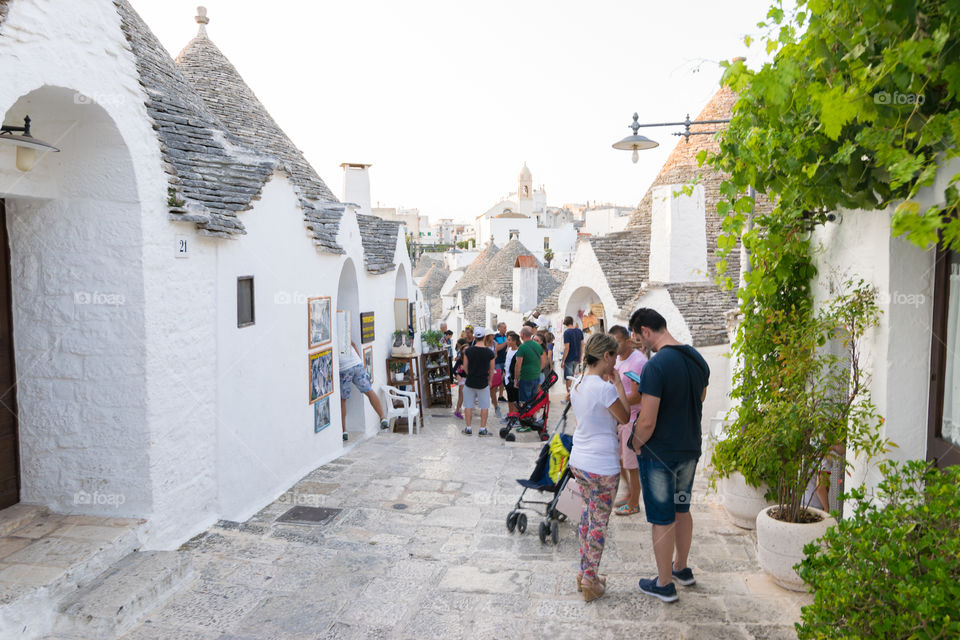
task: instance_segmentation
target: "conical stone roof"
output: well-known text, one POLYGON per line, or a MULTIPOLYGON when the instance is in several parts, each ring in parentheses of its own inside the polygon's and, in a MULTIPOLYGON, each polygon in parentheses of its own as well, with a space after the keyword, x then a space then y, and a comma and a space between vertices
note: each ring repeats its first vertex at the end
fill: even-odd
POLYGON ((207 108, 216 115, 228 130, 247 144, 272 156, 288 174, 298 194, 308 227, 312 230, 317 245, 331 252, 344 253, 335 240, 344 208, 294 144, 276 123, 256 96, 230 62, 206 35, 206 17, 197 16, 201 25, 198 35, 185 46, 176 59, 177 66, 203 100, 207 108))

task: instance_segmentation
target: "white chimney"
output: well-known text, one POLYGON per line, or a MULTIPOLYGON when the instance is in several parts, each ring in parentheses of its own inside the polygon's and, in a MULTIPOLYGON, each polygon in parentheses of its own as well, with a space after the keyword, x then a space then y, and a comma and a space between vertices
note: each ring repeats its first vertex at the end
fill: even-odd
POLYGON ((702 282, 708 280, 706 252, 705 203, 704 185, 696 185, 690 196, 681 193, 683 185, 655 186, 652 193, 652 208, 649 265, 649 281, 662 283, 685 282, 702 282))
POLYGON ((515 262, 513 272, 513 292, 512 309, 516 312, 525 312, 536 307, 538 302, 538 270, 536 260, 533 255, 519 255, 515 262))
POLYGON ((358 213, 370 215, 371 211, 370 182, 368 168, 373 165, 354 163, 341 163, 344 173, 343 202, 358 204, 358 213))

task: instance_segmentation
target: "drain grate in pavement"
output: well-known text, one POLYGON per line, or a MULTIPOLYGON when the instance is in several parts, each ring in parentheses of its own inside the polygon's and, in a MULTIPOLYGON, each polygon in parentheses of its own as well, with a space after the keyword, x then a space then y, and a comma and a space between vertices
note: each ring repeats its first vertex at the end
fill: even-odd
POLYGON ((402 510, 407 509, 407 505, 403 503, 397 503, 392 505, 392 509, 393 508, 397 510, 402 510))
POLYGON ((277 518, 276 522, 295 524, 316 525, 324 524, 339 513, 342 509, 319 507, 301 506, 297 506, 290 509, 277 518))

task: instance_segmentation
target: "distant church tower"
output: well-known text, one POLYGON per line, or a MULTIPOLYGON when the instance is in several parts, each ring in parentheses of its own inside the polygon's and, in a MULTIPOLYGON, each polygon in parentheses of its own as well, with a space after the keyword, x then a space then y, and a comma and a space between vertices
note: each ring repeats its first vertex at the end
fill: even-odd
POLYGON ((518 207, 518 212, 532 217, 534 206, 533 196, 532 177, 531 172, 525 162, 518 175, 518 186, 517 191, 518 207))
POLYGON ((518 176, 518 199, 522 201, 525 200, 532 200, 533 196, 532 191, 532 175, 525 162, 518 176))

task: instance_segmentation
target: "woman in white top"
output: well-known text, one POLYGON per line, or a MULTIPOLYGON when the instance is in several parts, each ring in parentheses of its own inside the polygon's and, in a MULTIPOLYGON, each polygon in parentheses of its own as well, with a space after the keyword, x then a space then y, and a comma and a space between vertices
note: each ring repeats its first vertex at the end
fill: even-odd
POLYGON ((606 587, 597 572, 605 541, 605 533, 618 487, 620 475, 619 445, 617 425, 628 420, 630 409, 620 377, 614 369, 619 344, 613 336, 602 332, 591 336, 584 346, 584 373, 571 389, 570 400, 577 422, 569 466, 581 489, 585 504, 581 517, 579 531, 581 562, 578 577, 578 588, 587 602, 602 596, 606 587))

